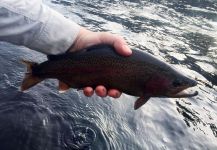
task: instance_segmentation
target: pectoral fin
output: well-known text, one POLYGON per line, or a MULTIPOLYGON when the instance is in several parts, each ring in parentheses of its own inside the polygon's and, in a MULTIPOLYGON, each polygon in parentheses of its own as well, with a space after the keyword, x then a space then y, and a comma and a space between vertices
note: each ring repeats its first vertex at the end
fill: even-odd
POLYGON ((136 110, 146 103, 149 99, 151 97, 141 97, 137 99, 134 105, 134 110, 136 110))
POLYGON ((69 85, 68 85, 65 83, 61 81, 59 81, 59 93, 64 93, 65 92, 70 88, 69 85))

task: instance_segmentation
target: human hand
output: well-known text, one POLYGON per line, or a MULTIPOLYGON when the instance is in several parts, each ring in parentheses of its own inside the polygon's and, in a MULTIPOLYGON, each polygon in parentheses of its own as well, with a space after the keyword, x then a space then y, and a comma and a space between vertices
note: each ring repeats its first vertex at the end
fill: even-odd
MULTIPOLYGON (((93 32, 81 27, 80 31, 73 45, 70 49, 69 51, 71 52, 88 47, 93 45, 102 44, 108 44, 114 46, 115 49, 118 54, 125 56, 129 56, 133 53, 132 52, 123 38, 113 34, 106 32, 93 32)), ((108 95, 114 98, 118 98, 121 96, 121 92, 116 89, 107 89, 102 85, 100 85, 95 88, 95 91, 98 96, 104 97, 108 95)), ((83 90, 84 94, 89 97, 93 95, 94 91, 92 87, 85 87, 83 90)))

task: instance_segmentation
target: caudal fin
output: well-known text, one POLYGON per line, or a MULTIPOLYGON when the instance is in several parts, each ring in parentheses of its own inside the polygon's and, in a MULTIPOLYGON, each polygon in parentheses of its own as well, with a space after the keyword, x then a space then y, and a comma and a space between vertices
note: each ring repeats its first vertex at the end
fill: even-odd
POLYGON ((30 88, 43 80, 43 79, 37 77, 32 75, 32 67, 38 64, 36 63, 24 60, 21 60, 21 62, 27 66, 27 73, 26 71, 25 76, 22 83, 21 87, 21 91, 24 91, 30 88))

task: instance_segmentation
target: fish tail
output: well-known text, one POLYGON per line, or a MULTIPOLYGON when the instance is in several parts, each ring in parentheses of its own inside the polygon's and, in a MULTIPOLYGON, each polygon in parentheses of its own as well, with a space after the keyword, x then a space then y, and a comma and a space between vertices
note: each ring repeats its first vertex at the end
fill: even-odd
POLYGON ((24 60, 21 60, 21 62, 27 66, 27 73, 26 71, 25 76, 22 82, 21 89, 21 91, 24 91, 30 88, 43 80, 43 79, 40 78, 33 75, 32 74, 32 67, 38 65, 37 63, 24 60))

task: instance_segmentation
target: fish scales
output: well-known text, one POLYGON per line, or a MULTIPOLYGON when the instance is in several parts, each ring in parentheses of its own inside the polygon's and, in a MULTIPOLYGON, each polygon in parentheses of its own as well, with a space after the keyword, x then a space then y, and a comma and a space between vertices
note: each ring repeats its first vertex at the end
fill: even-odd
POLYGON ((128 58, 123 57, 116 54, 113 49, 105 47, 107 48, 99 50, 101 51, 98 55, 97 50, 88 51, 83 54, 72 55, 71 57, 61 59, 57 59, 52 61, 48 61, 34 68, 33 69, 33 74, 41 78, 56 78, 69 84, 73 88, 81 88, 86 86, 90 86, 95 87, 100 84, 108 88, 117 88, 123 91, 127 91, 126 93, 131 95, 135 94, 139 96, 141 92, 143 84, 141 82, 145 77, 149 77, 148 73, 155 71, 150 69, 148 70, 146 66, 138 60, 135 60, 128 58), (110 52, 112 49, 112 53, 110 52))
POLYGON ((30 65, 31 75, 30 77, 35 77, 31 84, 27 82, 27 78, 23 83, 23 89, 27 89, 32 86, 45 79, 50 78, 58 79, 59 80, 68 86, 72 88, 78 88, 78 89, 90 86, 94 88, 98 85, 104 85, 108 89, 117 89, 127 94, 135 96, 144 97, 151 97, 164 96, 169 95, 168 93, 176 94, 188 86, 195 86, 195 81, 188 78, 184 76, 171 67, 167 64, 157 59, 151 55, 142 51, 134 50, 130 57, 125 57, 120 55, 116 53, 113 47, 106 45, 98 45, 73 53, 67 53, 59 55, 53 55, 48 57, 48 60, 40 64, 35 64, 30 65), (183 81, 182 88, 172 87, 172 84, 178 81, 179 79, 182 83, 183 81))

